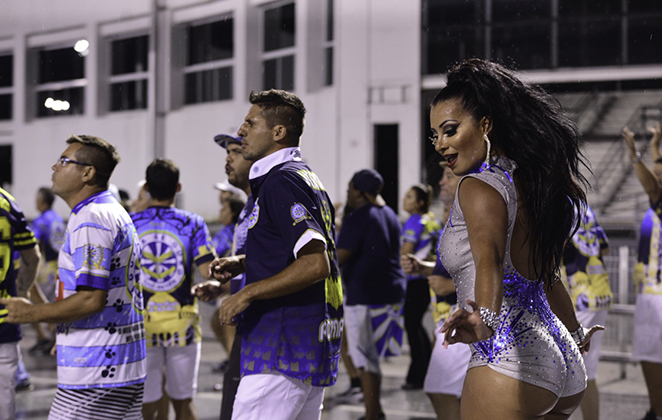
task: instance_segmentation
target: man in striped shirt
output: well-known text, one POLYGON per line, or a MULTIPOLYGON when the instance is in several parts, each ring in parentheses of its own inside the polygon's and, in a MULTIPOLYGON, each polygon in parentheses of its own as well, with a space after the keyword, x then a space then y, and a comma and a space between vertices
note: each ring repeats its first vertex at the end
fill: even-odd
POLYGON ((67 226, 64 245, 59 253, 57 298, 55 302, 36 305, 19 298, 3 301, 8 311, 7 321, 15 323, 44 322, 57 322, 58 389, 48 419, 141 419, 141 409, 146 371, 142 288, 139 282, 140 243, 134 226, 128 214, 108 190, 108 181, 119 159, 114 147, 102 138, 84 135, 74 135, 66 141, 69 145, 53 167, 53 192, 61 197, 72 209, 67 226))

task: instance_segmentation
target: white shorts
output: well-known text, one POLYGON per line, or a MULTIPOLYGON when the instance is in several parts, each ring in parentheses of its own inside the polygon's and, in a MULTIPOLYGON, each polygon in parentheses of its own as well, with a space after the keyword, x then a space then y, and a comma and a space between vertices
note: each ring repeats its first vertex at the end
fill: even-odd
POLYGON ((642 294, 637 295, 634 319, 633 344, 633 359, 637 361, 643 361, 657 363, 662 363, 662 295, 642 294))
MULTIPOLYGON (((583 354, 584 362, 587 373, 587 380, 595 380, 597 377, 598 364, 604 331, 597 331, 592 337, 590 343, 589 352, 583 354)), ((576 314, 578 320, 584 327, 589 328, 595 325, 601 325, 605 326, 607 318, 608 312, 607 310, 594 311, 583 310, 585 311, 577 311, 576 314)))
POLYGON ((144 403, 156 402, 162 398, 163 378, 164 372, 166 380, 165 387, 166 392, 171 399, 178 400, 190 399, 194 397, 197 389, 197 380, 200 360, 201 342, 181 347, 147 347, 146 359, 147 363, 147 376, 145 382, 144 403))
MULTIPOLYGON (((460 343, 449 345, 447 349, 443 347, 444 333, 438 333, 440 327, 436 327, 435 332, 436 338, 430 361, 424 383, 424 391, 430 394, 435 393, 453 395, 460 398, 468 367, 469 360, 471 356, 471 349, 468 344, 460 343)), ((443 319, 440 324, 443 324, 443 319)))
POLYGON ((369 372, 377 375, 381 374, 380 365, 380 358, 391 355, 399 354, 402 341, 402 333, 404 326, 404 319, 401 304, 386 304, 382 305, 344 305, 344 319, 347 339, 348 351, 356 368, 362 368, 369 372))
POLYGON ((233 407, 232 420, 317 420, 321 418, 324 396, 324 387, 316 387, 286 376, 278 372, 246 375, 241 378, 233 407))
POLYGON ((18 342, 0 343, 0 420, 14 419, 15 413, 15 382, 14 378, 19 362, 20 352, 18 342))

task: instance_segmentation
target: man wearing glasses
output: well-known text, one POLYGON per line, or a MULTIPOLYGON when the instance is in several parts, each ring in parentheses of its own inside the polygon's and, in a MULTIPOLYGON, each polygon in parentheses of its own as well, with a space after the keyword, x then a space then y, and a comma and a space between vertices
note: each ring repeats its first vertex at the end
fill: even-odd
POLYGON ((52 190, 72 208, 65 236, 65 241, 58 258, 58 282, 56 302, 35 305, 22 298, 0 299, 8 311, 7 321, 14 323, 49 322, 57 323, 58 389, 48 418, 69 419, 94 419, 104 417, 128 419, 141 419, 141 409, 146 371, 142 288, 139 282, 139 266, 140 246, 134 225, 129 215, 108 190, 108 181, 120 158, 112 145, 97 136, 74 135, 66 141, 69 145, 53 167, 52 190))

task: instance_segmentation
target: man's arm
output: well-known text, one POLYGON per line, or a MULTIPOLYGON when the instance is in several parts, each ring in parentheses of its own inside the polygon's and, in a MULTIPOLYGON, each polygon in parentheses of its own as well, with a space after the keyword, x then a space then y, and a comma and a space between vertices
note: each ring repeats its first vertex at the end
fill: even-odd
POLYGON ((31 248, 19 251, 21 262, 20 268, 17 277, 17 293, 19 297, 27 297, 29 291, 36 279, 41 258, 38 246, 35 246, 31 248))
POLYGON ((299 250, 296 260, 281 272, 275 275, 248 285, 235 294, 224 300, 220 310, 221 323, 230 324, 235 316, 244 311, 253 301, 277 298, 300 291, 328 277, 331 271, 329 262, 324 243, 314 238, 299 250))
POLYGON ((7 322, 18 324, 38 322, 58 323, 71 322, 86 318, 103 310, 106 303, 107 291, 84 286, 79 286, 76 293, 62 300, 51 303, 34 305, 26 299, 22 298, 0 299, 0 304, 5 305, 6 310, 8 311, 7 322))

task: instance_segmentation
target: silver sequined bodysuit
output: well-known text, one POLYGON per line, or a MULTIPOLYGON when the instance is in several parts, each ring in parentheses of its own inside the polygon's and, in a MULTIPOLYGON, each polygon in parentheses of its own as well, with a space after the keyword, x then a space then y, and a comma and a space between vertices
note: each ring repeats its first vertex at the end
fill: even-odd
MULTIPOLYGON (((471 345, 472 353, 469 368, 486 365, 496 371, 513 378, 542 387, 561 397, 573 395, 584 390, 586 386, 586 373, 582 357, 566 328, 551 310, 540 281, 528 280, 516 271, 512 264, 510 252, 512 235, 517 212, 517 192, 511 176, 516 167, 514 162, 504 157, 498 157, 489 168, 481 172, 467 175, 482 180, 498 191, 505 201, 508 211, 508 232, 504 262, 504 290, 499 325, 491 338, 471 345)), ((453 204, 450 216, 439 243, 441 261, 452 277, 457 289, 458 304, 468 311, 473 311, 466 303, 467 299, 475 301, 475 267, 463 214, 457 200, 453 204)))

